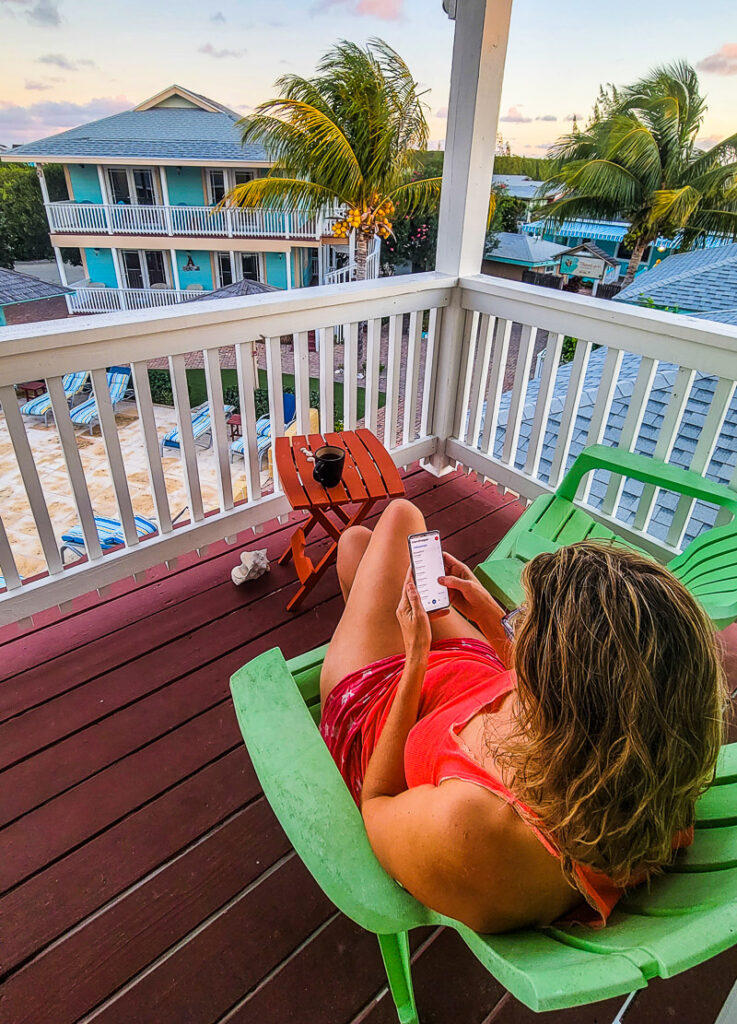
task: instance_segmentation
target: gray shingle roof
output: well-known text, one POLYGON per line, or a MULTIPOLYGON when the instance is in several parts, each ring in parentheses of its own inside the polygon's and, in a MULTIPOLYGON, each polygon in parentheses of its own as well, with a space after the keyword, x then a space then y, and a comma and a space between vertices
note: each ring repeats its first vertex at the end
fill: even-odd
POLYGON ((14 149, 12 156, 27 155, 29 160, 45 156, 67 156, 78 159, 97 157, 134 157, 144 159, 178 159, 226 162, 267 161, 267 155, 263 147, 255 145, 240 146, 240 131, 236 126, 236 116, 225 112, 211 112, 193 108, 175 107, 159 107, 144 111, 132 110, 116 114, 14 149))
POLYGON ((632 284, 618 293, 614 300, 635 303, 643 297, 649 298, 657 305, 693 311, 729 309, 737 306, 737 242, 714 248, 707 248, 670 256, 661 263, 636 277, 632 284))
MULTIPOLYGON (((669 462, 686 468, 690 466, 716 386, 717 378, 697 372, 678 430, 669 462)), ((645 455, 653 455, 678 369, 676 365, 660 362, 634 450, 645 455)), ((586 444, 592 414, 607 352, 606 346, 591 352, 573 433, 567 469, 586 444)), ((617 446, 622 431, 642 356, 625 353, 602 443, 617 446)), ((706 468, 705 477, 727 485, 734 472, 737 459, 737 392, 731 402, 711 460, 706 468)), ((566 363, 559 367, 556 375, 549 419, 545 431, 539 475, 543 481, 548 481, 556 443, 560 433, 562 414, 573 363, 566 363)), ((523 468, 526 457, 541 377, 536 376, 528 382, 515 467, 523 468)), ((649 533, 665 541, 678 498, 670 492, 658 492, 649 533)), ((686 532, 684 544, 714 524, 716 513, 714 506, 696 501, 686 532)), ((633 522, 642 487, 638 482, 627 481, 616 516, 628 525, 633 522)), ((501 458, 505 429, 509 412, 511 392, 504 392, 500 402, 499 422, 494 447, 495 457, 501 458)), ((596 472, 594 478, 590 502, 597 507, 602 504, 610 475, 605 472, 596 472)))
POLYGON ((688 314, 701 318, 737 326, 737 308, 718 311, 701 311, 696 314, 688 314))
POLYGON ((37 277, 20 273, 0 267, 0 306, 52 297, 60 295, 73 293, 73 289, 65 287, 60 284, 46 282, 37 277))
POLYGON ((498 241, 493 248, 487 244, 484 253, 484 258, 499 261, 519 263, 532 266, 552 261, 557 255, 565 251, 567 247, 537 238, 510 232, 500 232, 497 237, 498 241))

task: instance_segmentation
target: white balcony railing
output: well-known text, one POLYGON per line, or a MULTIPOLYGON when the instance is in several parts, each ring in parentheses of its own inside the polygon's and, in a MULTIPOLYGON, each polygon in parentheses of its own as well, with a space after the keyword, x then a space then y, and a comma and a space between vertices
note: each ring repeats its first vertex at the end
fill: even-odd
POLYGON ((168 288, 154 289, 142 289, 95 287, 74 284, 75 292, 69 296, 69 306, 73 313, 99 313, 119 311, 151 309, 186 302, 207 293, 202 290, 172 289, 168 288))
POLYGON ((51 233, 80 233, 177 236, 182 237, 258 237, 317 240, 323 235, 325 218, 307 216, 296 211, 287 211, 240 208, 217 211, 208 206, 151 206, 119 204, 115 205, 63 201, 45 204, 51 233))
MULTIPOLYGON (((734 445, 737 371, 737 328, 478 276, 459 279, 436 273, 160 309, 0 329, 0 401, 14 453, 19 495, 30 510, 24 524, 4 507, 0 530, 0 566, 8 591, 0 596, 0 624, 26 616, 260 524, 290 509, 282 490, 261 474, 255 434, 255 347, 266 370, 273 437, 282 434, 282 372, 295 374, 298 431, 308 430, 310 391, 319 391, 321 432, 336 427, 335 368, 343 388, 342 427, 353 428, 365 403, 365 424, 379 435, 399 466, 434 454, 464 466, 527 500, 552 489, 582 446, 597 442, 639 448, 666 460, 674 457, 737 488, 734 445), (172 527, 171 455, 165 478, 160 450, 161 408, 152 406, 147 363, 168 358, 182 447, 178 462, 191 521, 172 527), (61 390, 62 374, 90 368, 100 413, 99 463, 89 464, 90 438, 78 441, 61 390), (195 355, 203 366, 213 421, 213 452, 200 455, 192 437, 186 373, 195 355), (43 432, 24 423, 13 384, 38 377, 43 365, 56 421, 43 432), (124 446, 106 393, 105 368, 119 363, 131 365, 136 399, 125 411, 126 430, 137 431, 134 445, 124 446), (101 474, 114 498, 127 543, 102 556, 93 524, 96 498, 101 474), (246 458, 230 462, 220 366, 236 367, 246 458), (64 568, 58 550, 70 516, 82 523, 90 559, 64 568), (20 582, 34 521, 43 576, 20 582), (48 455, 62 452, 68 478, 67 503, 62 509, 60 469, 50 490, 48 455), (160 526, 157 536, 138 541, 132 515, 152 515, 160 526), (459 308, 465 312, 464 331, 457 338, 449 333, 459 308), (439 427, 450 399, 454 425, 444 434, 439 427), (578 339, 572 361, 563 361, 565 338, 578 339), (317 353, 308 344, 313 330, 319 343, 317 353), (205 468, 214 484, 203 485, 205 468), (357 381, 365 360, 365 380, 357 381)), ((687 498, 664 504, 651 487, 627 494, 607 480, 593 480, 579 493, 580 504, 602 521, 656 553, 673 552, 719 517, 687 498)))

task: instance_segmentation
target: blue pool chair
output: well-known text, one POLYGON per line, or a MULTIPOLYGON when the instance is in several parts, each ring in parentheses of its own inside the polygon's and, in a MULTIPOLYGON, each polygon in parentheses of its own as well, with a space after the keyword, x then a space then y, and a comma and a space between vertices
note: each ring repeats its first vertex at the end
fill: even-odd
MULTIPOLYGON (((48 416, 52 410, 50 394, 45 392, 22 405, 19 409, 23 415, 39 418, 43 417, 45 426, 48 422, 48 416)), ((74 399, 87 382, 89 371, 79 371, 64 375, 62 385, 68 404, 73 404, 74 399)))
MULTIPOLYGON (((259 463, 261 462, 271 446, 271 424, 269 416, 265 415, 259 418, 256 423, 256 438, 259 463)), ((294 394, 283 393, 283 415, 285 429, 293 424, 296 418, 296 399, 294 394)), ((246 437, 242 436, 231 443, 230 450, 231 462, 235 455, 244 455, 246 437)))
MULTIPOLYGON (((131 372, 130 367, 112 367, 107 373, 107 382, 112 406, 114 411, 117 404, 122 401, 130 385, 131 372)), ((96 398, 93 396, 85 402, 73 409, 70 415, 71 422, 76 425, 87 426, 91 435, 92 428, 99 418, 96 398)))
MULTIPOLYGON (((192 427, 195 444, 201 438, 208 437, 207 443, 202 446, 206 448, 212 444, 212 427, 209 403, 206 403, 192 412, 192 427)), ((175 427, 166 434, 160 444, 162 457, 168 451, 179 452, 180 448, 179 428, 175 427)), ((234 406, 225 404, 224 409, 225 415, 228 416, 233 412, 234 406)))

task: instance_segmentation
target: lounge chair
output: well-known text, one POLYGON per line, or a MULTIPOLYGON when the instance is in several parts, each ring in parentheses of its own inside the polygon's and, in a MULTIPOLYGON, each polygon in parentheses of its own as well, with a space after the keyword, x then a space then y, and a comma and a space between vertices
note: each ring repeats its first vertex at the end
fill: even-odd
MULTIPOLYGON (((48 417, 52 411, 51 398, 47 391, 21 406, 20 410, 23 415, 43 418, 46 425, 48 422, 48 417)), ((72 405, 76 395, 81 391, 88 379, 89 371, 79 371, 64 375, 62 385, 68 404, 72 405)))
MULTIPOLYGON (((125 537, 122 523, 117 519, 106 517, 94 516, 94 520, 103 553, 117 546, 125 544, 125 537)), ((85 553, 86 548, 84 536, 81 526, 77 524, 61 537, 62 543, 60 551, 63 562, 65 551, 69 551, 77 557, 82 557, 85 553)), ((141 516, 134 516, 138 538, 154 535, 159 531, 156 523, 141 516)), ((176 523, 186 510, 186 506, 172 519, 172 523, 176 523)))
MULTIPOLYGON (((114 411, 117 404, 122 401, 130 385, 131 371, 129 367, 112 367, 107 373, 107 382, 112 406, 114 411)), ((73 424, 87 426, 91 435, 92 428, 99 418, 96 398, 94 396, 72 410, 70 417, 73 424)))
MULTIPOLYGON (((574 505, 574 499, 584 475, 599 469, 721 507, 737 518, 737 494, 729 488, 704 478, 700 474, 650 457, 603 445, 589 446, 579 455, 555 492, 538 497, 516 522, 486 560, 477 566, 475 575, 500 603, 508 608, 517 607, 523 600, 521 577, 524 564, 537 554, 585 539, 609 539, 624 543, 612 530, 598 523, 586 511, 574 505)), ((693 540, 683 552, 668 562, 667 566, 701 603, 717 629, 723 629, 737 619, 737 519, 728 524, 710 529, 693 540)))
MULTIPOLYGON (((271 448, 271 423, 268 415, 264 415, 256 421, 256 436, 257 450, 260 464, 271 448)), ((283 416, 285 429, 292 426, 296 418, 296 399, 293 393, 283 393, 283 416)), ((232 442, 230 446, 230 452, 231 462, 235 455, 244 455, 246 436, 241 436, 232 442)))
MULTIPOLYGON (((210 403, 205 403, 192 412, 192 427, 195 444, 202 438, 207 436, 209 441, 201 447, 209 448, 212 442, 210 403)), ((180 451, 179 428, 175 427, 166 434, 160 443, 160 447, 162 456, 168 451, 176 452, 180 451)), ((226 404, 224 410, 226 416, 233 412, 234 406, 226 404)))
POLYGON ((669 978, 737 944, 737 872, 734 867, 737 844, 737 743, 722 749, 714 783, 696 805, 696 837, 693 846, 680 852, 669 871, 632 890, 617 906, 604 930, 594 931, 575 926, 526 929, 499 935, 483 935, 419 903, 386 873, 372 852, 360 814, 317 728, 320 714, 319 677, 326 646, 287 662, 277 648, 260 655, 232 676, 231 688, 239 725, 265 795, 295 849, 329 899, 352 920, 377 935, 400 1023, 418 1024, 412 985, 408 932, 415 927, 444 925, 455 929, 484 966, 515 997, 535 1011, 558 1010, 627 994, 645 987, 653 977, 669 978))

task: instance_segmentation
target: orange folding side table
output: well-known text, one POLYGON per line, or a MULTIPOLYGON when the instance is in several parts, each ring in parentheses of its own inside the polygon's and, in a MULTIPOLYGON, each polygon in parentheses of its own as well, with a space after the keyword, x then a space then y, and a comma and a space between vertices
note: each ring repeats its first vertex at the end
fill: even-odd
POLYGON ((361 523, 376 503, 384 499, 404 496, 404 487, 398 471, 387 451, 371 431, 365 428, 355 431, 333 432, 277 438, 275 442, 276 467, 284 491, 294 510, 304 510, 310 515, 305 525, 296 529, 287 548, 279 559, 281 565, 293 558, 301 587, 287 605, 289 611, 296 610, 336 557, 338 540, 344 529, 361 523), (346 452, 342 480, 337 486, 328 489, 313 479, 314 462, 307 457, 325 444, 342 447, 346 452), (315 565, 305 551, 308 535, 319 524, 333 540, 325 555, 315 565), (356 506, 348 512, 345 506, 356 506))

